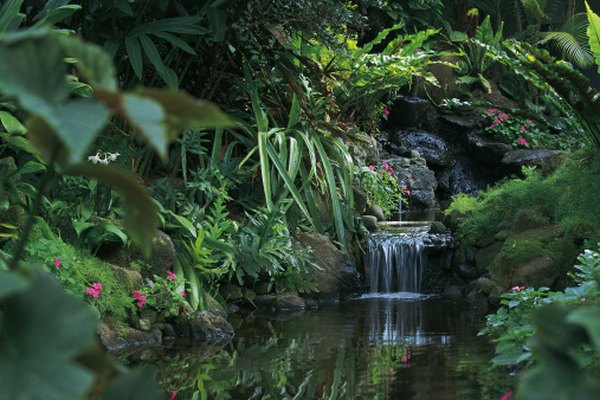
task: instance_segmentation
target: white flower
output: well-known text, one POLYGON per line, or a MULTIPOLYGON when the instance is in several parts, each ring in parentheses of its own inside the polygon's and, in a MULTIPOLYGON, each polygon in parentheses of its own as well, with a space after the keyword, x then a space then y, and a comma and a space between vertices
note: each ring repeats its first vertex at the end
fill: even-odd
POLYGON ((119 155, 121 154, 117 152, 115 153, 106 153, 106 157, 110 163, 116 161, 117 157, 121 156, 119 155))
POLYGON ((95 164, 98 164, 96 163, 101 162, 102 164, 102 159, 100 157, 100 152, 99 152, 95 154, 97 155, 91 156, 90 156, 86 159, 89 159, 87 160, 95 164))

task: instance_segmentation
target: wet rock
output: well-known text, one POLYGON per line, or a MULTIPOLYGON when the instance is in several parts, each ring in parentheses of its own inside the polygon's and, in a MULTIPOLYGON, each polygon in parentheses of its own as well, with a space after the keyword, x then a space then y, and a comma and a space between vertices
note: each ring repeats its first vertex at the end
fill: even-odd
POLYGON ((326 299, 330 299, 336 301, 342 298, 348 297, 363 291, 362 281, 359 274, 348 255, 335 247, 328 237, 314 233, 303 233, 296 238, 302 245, 311 249, 316 266, 311 267, 310 278, 319 291, 318 296, 326 299))
POLYGON ((446 296, 454 298, 459 298, 463 296, 462 289, 460 286, 454 285, 447 285, 444 290, 443 295, 446 296))
POLYGON ((449 233, 449 229, 440 221, 433 221, 430 228, 429 233, 434 234, 440 234, 449 233))
POLYGON ((355 211, 360 214, 364 213, 367 207, 368 203, 368 198, 366 193, 362 190, 357 188, 353 188, 353 192, 355 208, 355 211))
POLYGON ((410 208, 423 209, 433 209, 438 207, 435 194, 438 184, 434 172, 427 167, 424 162, 420 162, 421 159, 399 157, 399 158, 390 159, 389 162, 395 170, 396 176, 400 184, 407 186, 411 193, 407 198, 410 208))
POLYGON ((421 157, 425 159, 428 164, 439 166, 446 166, 450 165, 452 158, 448 145, 445 140, 435 134, 429 132, 416 130, 402 130, 390 136, 391 142, 399 146, 401 152, 406 153, 412 150, 418 151, 421 157))
POLYGON ((474 283, 476 290, 485 295, 488 296, 494 289, 503 292, 503 287, 493 280, 485 277, 479 277, 474 283))
POLYGON ((366 214, 369 215, 374 216, 379 221, 384 221, 386 220, 385 215, 383 210, 380 206, 376 205, 371 205, 366 209, 366 214))
POLYGON ((470 307, 472 309, 483 314, 487 314, 489 310, 489 306, 488 297, 481 293, 476 290, 472 290, 466 297, 470 307))
POLYGON ((163 325, 162 332, 163 339, 171 338, 175 338, 176 336, 175 327, 174 329, 173 325, 167 323, 163 325))
POLYGON ((103 346, 109 351, 116 351, 154 345, 162 343, 162 335, 160 331, 144 332, 126 326, 118 328, 118 335, 114 327, 110 322, 102 320, 98 322, 97 332, 103 346))
POLYGON ((489 141, 484 139, 475 132, 471 132, 468 136, 468 141, 470 148, 470 153, 472 157, 482 163, 495 166, 502 161, 507 152, 512 151, 512 146, 502 143, 489 141))
POLYGON ((425 120, 429 111, 431 110, 431 104, 429 100, 423 98, 411 96, 405 96, 395 101, 390 109, 391 113, 388 117, 387 126, 398 127, 396 126, 411 127, 416 127, 422 124, 425 120))
POLYGON ((501 163, 520 171, 521 167, 526 166, 532 166, 539 167, 542 171, 547 173, 553 171, 558 168, 564 159, 564 153, 559 151, 547 150, 514 149, 506 153, 501 161, 501 163))
POLYGON ((458 131, 460 132, 469 131, 477 127, 480 122, 479 118, 471 116, 452 114, 441 115, 440 118, 444 123, 447 127, 451 128, 450 131, 458 131))
POLYGON ((218 342, 232 339, 234 335, 234 331, 231 325, 223 316, 212 313, 206 310, 202 311, 196 311, 192 316, 185 316, 181 315, 176 318, 174 327, 178 337, 183 339, 188 340, 192 343, 218 342))
POLYGON ((361 217, 363 224, 367 230, 371 231, 375 231, 377 228, 377 219, 375 216, 369 215, 362 215, 361 217))
POLYGON ((464 263, 460 263, 457 269, 459 276, 467 280, 471 280, 477 278, 479 275, 479 273, 475 266, 471 264, 462 262, 464 263))
POLYGON ((279 295, 261 295, 256 297, 254 303, 259 309, 274 312, 281 312, 300 311, 305 309, 305 302, 303 298, 293 294, 283 294, 279 295))
POLYGON ((504 289, 498 286, 491 289, 488 295, 488 300, 491 306, 494 307, 498 307, 500 304, 501 299, 500 298, 501 294, 504 293, 504 289))

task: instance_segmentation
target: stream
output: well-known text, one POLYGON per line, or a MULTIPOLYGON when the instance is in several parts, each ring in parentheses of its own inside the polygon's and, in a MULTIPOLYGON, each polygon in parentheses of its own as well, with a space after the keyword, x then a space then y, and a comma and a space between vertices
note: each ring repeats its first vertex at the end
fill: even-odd
POLYGON ((176 390, 178 399, 350 399, 479 400, 498 399, 516 383, 506 374, 490 369, 492 347, 485 338, 475 336, 483 324, 483 317, 473 313, 463 302, 439 297, 401 294, 372 295, 319 309, 294 314, 266 315, 257 313, 231 316, 237 337, 230 343, 214 347, 152 349, 121 355, 122 361, 131 365, 142 363, 156 366, 158 380, 167 393, 176 390))

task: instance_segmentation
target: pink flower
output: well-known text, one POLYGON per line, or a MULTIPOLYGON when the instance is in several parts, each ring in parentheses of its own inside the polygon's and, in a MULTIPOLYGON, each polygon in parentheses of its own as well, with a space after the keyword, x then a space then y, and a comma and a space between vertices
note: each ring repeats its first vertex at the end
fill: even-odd
POLYGON ((170 280, 174 281, 176 278, 175 274, 172 271, 168 270, 167 273, 169 277, 170 280))
POLYGON ((383 112, 387 117, 388 115, 389 117, 390 113, 389 109, 385 108, 384 107, 383 112))
POLYGON ((533 124, 533 120, 529 119, 528 122, 529 124, 533 124))
POLYGON ((507 391, 509 392, 506 392, 500 400, 508 400, 512 395, 512 391, 507 391))
POLYGON ((411 191, 409 190, 407 190, 405 191, 406 195, 410 197, 411 195, 411 191))
POLYGON ((516 286, 511 288, 512 291, 519 292, 525 289, 525 286, 516 286))
POLYGON ((89 287, 86 289, 86 293, 94 298, 98 298, 100 292, 91 287, 89 287))
POLYGON ((498 117, 503 120, 507 120, 509 118, 507 114, 503 113, 499 113, 501 114, 498 114, 498 117))
POLYGON ((501 120, 497 118, 494 120, 494 123, 499 124, 501 123, 501 120))
POLYGON ((371 165, 369 165, 368 168, 370 171, 374 171, 375 169, 375 167, 371 165))
POLYGON ((490 126, 492 129, 495 128, 495 124, 493 122, 490 126))
POLYGON ((175 399, 177 395, 177 391, 175 390, 173 391, 172 391, 171 395, 169 399, 169 400, 173 400, 175 399))
POLYGON ((523 127, 521 127, 520 131, 523 132, 524 132, 526 128, 525 127, 524 125, 523 127))
POLYGON ((143 307, 144 304, 147 300, 147 296, 142 295, 139 291, 140 290, 135 290, 133 296, 133 298, 138 300, 136 303, 137 307, 139 308, 143 307))
POLYGON ((185 298, 186 297, 186 293, 185 290, 182 290, 180 293, 181 296, 185 298))
POLYGON ((517 145, 521 145, 525 146, 529 144, 527 140, 528 139, 522 138, 517 140, 517 145))
POLYGON ((408 359, 406 355, 404 355, 401 360, 403 363, 407 363, 408 361, 408 359))
POLYGON ((92 288, 99 292, 103 290, 103 286, 100 282, 96 282, 92 284, 92 288))
POLYGON ((389 169, 389 165, 388 163, 384 161, 383 163, 382 161, 382 164, 384 168, 385 169, 387 169, 385 170, 389 169))
POLYGON ((492 108, 488 108, 487 111, 488 114, 493 114, 492 108))
POLYGON ((55 260, 55 268, 59 269, 61 265, 61 259, 58 257, 56 257, 55 260))

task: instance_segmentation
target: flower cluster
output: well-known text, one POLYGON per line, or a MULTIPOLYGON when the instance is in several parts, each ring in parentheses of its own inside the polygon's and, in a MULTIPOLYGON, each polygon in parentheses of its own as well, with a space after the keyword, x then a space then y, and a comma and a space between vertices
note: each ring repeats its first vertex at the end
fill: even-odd
POLYGON ((98 163, 106 165, 110 163, 111 162, 115 162, 116 160, 121 154, 117 152, 115 153, 105 152, 104 154, 102 151, 98 150, 96 154, 94 156, 90 156, 88 157, 88 161, 92 162, 94 164, 98 164, 98 163))
POLYGON ((515 116, 511 116, 498 110, 497 108, 488 108, 484 117, 488 122, 488 126, 484 129, 497 138, 513 145, 525 147, 529 146, 531 139, 542 134, 532 119, 526 120, 515 116))
POLYGON ((403 192, 409 192, 407 186, 400 186, 395 176, 395 172, 392 166, 388 163, 384 161, 379 166, 370 165, 361 169, 360 174, 361 187, 367 195, 369 204, 373 205, 377 205, 381 207, 386 215, 390 216, 393 212, 398 210, 400 201, 403 201, 403 192))
POLYGON ((96 282, 86 289, 86 293, 94 298, 98 298, 100 294, 103 289, 103 285, 99 282, 96 282))
POLYGON ((137 307, 141 308, 146 304, 166 316, 175 316, 179 314, 181 308, 186 303, 185 281, 177 278, 177 275, 171 271, 166 271, 167 278, 154 275, 153 280, 149 285, 140 290, 135 290, 133 296, 135 302, 137 307))

